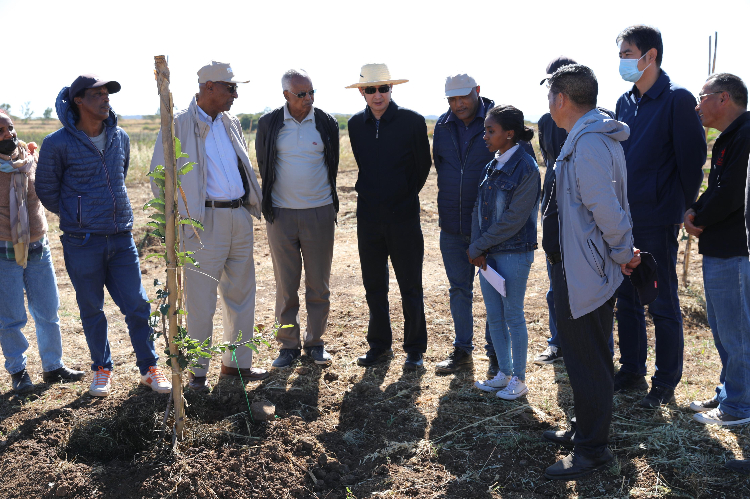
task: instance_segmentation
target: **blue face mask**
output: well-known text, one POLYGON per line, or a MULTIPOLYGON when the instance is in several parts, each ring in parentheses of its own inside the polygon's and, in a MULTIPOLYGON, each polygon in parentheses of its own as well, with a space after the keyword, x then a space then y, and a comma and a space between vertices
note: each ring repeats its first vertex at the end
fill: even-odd
POLYGON ((643 71, 638 70, 638 63, 645 55, 638 59, 620 59, 619 70, 621 76, 624 80, 629 82, 636 83, 640 79, 642 75, 645 71, 651 64, 649 64, 643 71))

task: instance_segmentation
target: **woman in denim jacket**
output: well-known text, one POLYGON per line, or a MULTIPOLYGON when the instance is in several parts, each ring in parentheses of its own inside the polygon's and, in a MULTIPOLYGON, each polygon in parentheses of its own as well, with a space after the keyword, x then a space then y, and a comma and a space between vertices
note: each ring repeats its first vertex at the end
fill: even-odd
POLYGON ((537 243, 537 215, 541 189, 540 174, 535 160, 518 145, 518 141, 529 141, 535 132, 524 125, 523 112, 510 105, 500 105, 489 111, 485 120, 485 141, 490 151, 496 153, 495 158, 486 166, 479 185, 479 192, 472 216, 472 242, 467 252, 470 263, 485 270, 489 266, 505 278, 506 296, 502 296, 482 275, 480 282, 486 308, 490 331, 500 370, 493 379, 474 383, 479 389, 497 394, 502 399, 513 400, 529 392, 525 382, 528 336, 523 308, 527 282, 537 243))

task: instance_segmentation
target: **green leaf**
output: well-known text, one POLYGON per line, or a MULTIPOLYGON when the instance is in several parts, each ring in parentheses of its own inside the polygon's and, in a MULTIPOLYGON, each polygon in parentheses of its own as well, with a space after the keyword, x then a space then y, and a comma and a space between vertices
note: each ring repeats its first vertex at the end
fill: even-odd
POLYGON ((169 309, 169 304, 162 304, 159 308, 159 312, 163 315, 165 316, 168 315, 169 309))
POLYGON ((165 185, 165 180, 162 178, 154 178, 154 183, 162 189, 164 189, 165 185))
POLYGON ((195 219, 189 218, 181 218, 179 222, 179 224, 190 225, 197 228, 204 231, 204 227, 202 223, 195 219))
MULTIPOLYGON (((180 176, 184 175, 193 170, 194 167, 196 163, 194 162, 188 162, 184 165, 178 171, 177 173, 179 177, 180 176)), ((184 156, 187 157, 186 153, 184 156)))
POLYGON ((163 213, 165 210, 165 203, 156 199, 154 199, 145 204, 143 208, 144 211, 150 209, 148 208, 153 208, 158 210, 163 213))
POLYGON ((181 149, 181 144, 180 140, 176 137, 175 138, 175 158, 188 157, 188 155, 187 154, 182 152, 181 149))
POLYGON ((166 222, 165 215, 162 213, 154 213, 148 216, 150 218, 165 225, 166 222))

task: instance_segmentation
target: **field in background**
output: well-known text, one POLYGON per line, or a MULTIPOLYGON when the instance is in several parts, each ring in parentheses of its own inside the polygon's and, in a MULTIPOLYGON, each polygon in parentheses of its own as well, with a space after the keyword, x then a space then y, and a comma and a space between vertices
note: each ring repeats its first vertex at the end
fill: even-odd
MULTIPOLYGON (((611 440, 617 460, 603 472, 562 484, 543 479, 544 469, 567 452, 540 439, 544 429, 565 427, 572 412, 572 395, 564 365, 538 367, 530 362, 546 346, 548 316, 545 295, 548 285, 543 252, 536 252, 524 305, 529 333, 528 397, 509 403, 474 389, 473 380, 484 377, 487 361, 478 334, 474 371, 447 376, 436 375, 433 366, 449 353, 453 337, 446 280, 438 243, 435 169, 420 196, 425 244, 424 284, 429 343, 424 372, 403 372, 402 317, 397 285, 392 273, 390 299, 396 357, 392 363, 362 370, 355 358, 365 352, 368 314, 360 277, 356 233, 356 169, 348 140, 343 134, 338 182, 341 201, 331 283, 332 308, 325 340, 336 361, 330 368, 320 368, 304 358, 293 368, 277 371, 266 382, 247 385, 249 401, 268 400, 275 405, 276 418, 268 423, 250 421, 241 385, 218 381, 216 361, 208 376, 215 389, 208 395, 187 392, 188 412, 187 436, 173 455, 159 435, 166 398, 140 387, 123 318, 107 295, 105 303, 114 362, 113 395, 103 400, 87 396, 88 382, 48 386, 42 383, 32 319, 24 330, 29 338, 29 369, 37 389, 23 399, 12 395, 9 376, 0 376, 0 467, 4 472, 1 497, 317 497, 321 498, 476 497, 750 497, 749 481, 722 468, 727 459, 748 456, 750 427, 722 428, 696 424, 688 407, 691 400, 712 396, 721 366, 706 320, 699 255, 692 258, 688 286, 679 291, 685 324, 685 371, 673 404, 654 411, 637 407, 641 394, 616 394, 611 440)), ((156 240, 148 233, 147 216, 140 208, 150 197, 146 176, 158 125, 156 120, 125 120, 120 123, 131 136, 131 169, 127 183, 136 219, 133 235, 144 256, 158 249, 156 240)), ((61 297, 61 324, 66 365, 87 370, 88 353, 73 292, 63 264, 56 216, 48 215, 53 256, 61 297)), ((256 316, 258 324, 272 324, 275 288, 264 223, 257 222, 254 230, 257 285, 256 316)), ((161 262, 153 259, 141 261, 144 285, 152 298, 154 278, 165 279, 161 262)), ((39 141, 57 126, 42 128, 33 120, 28 124, 16 123, 20 139, 39 141)), ((479 286, 475 283, 475 332, 482 332, 485 315, 479 286)), ((268 368, 278 352, 262 347, 254 366, 268 368)), ((649 371, 653 373, 653 327, 649 320, 649 371)), ((214 340, 221 340, 222 315, 217 309, 214 340)), ((254 161, 253 135, 248 136, 254 161)))

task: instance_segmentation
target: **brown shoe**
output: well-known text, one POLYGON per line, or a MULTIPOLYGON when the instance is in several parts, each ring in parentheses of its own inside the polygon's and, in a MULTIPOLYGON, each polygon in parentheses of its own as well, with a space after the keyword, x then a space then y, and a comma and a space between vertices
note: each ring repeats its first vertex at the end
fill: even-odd
POLYGON ((242 368, 240 369, 226 366, 222 364, 219 378, 240 378, 240 374, 243 380, 250 381, 258 381, 263 380, 269 377, 270 373, 265 370, 257 368, 242 368))
POLYGON ((190 372, 189 377, 188 388, 194 391, 199 392, 208 392, 212 389, 210 385, 207 381, 207 379, 205 376, 201 377, 197 377, 190 372))

